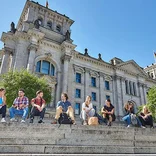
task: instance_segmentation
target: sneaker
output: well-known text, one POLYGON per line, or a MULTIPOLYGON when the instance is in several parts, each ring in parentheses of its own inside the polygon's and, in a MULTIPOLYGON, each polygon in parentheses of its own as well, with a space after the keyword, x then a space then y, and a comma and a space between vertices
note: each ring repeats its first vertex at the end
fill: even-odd
POLYGON ((14 118, 11 118, 10 121, 12 122, 16 122, 18 121, 14 118))
POLYGON ((32 120, 31 118, 29 123, 33 123, 33 118, 32 120))
POLYGON ((85 121, 84 120, 83 125, 87 125, 87 122, 85 121))
POLYGON ((111 126, 111 122, 110 122, 106 125, 111 126))
POLYGON ((141 126, 141 128, 147 128, 145 126, 141 126))
POLYGON ((38 123, 44 123, 43 120, 39 120, 38 123))
POLYGON ((132 126, 128 125, 127 128, 131 127, 132 126))
POLYGON ((75 125, 76 125, 75 121, 73 120, 72 119, 72 124, 75 125))
POLYGON ((6 123, 6 122, 5 118, 2 118, 1 121, 1 123, 6 123))
POLYGON ((57 120, 56 119, 52 122, 50 123, 52 124, 57 124, 57 120))
POLYGON ((23 119, 22 118, 21 123, 25 123, 25 120, 23 119))

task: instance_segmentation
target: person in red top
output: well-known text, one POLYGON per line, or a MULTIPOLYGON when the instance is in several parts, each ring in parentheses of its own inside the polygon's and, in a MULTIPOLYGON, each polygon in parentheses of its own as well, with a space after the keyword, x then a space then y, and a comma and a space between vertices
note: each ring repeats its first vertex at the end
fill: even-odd
POLYGON ((46 104, 45 100, 43 98, 43 91, 40 90, 36 92, 37 97, 32 99, 31 101, 32 109, 30 115, 30 123, 33 123, 34 116, 40 116, 40 121, 39 119, 38 123, 43 123, 43 119, 44 117, 46 104))

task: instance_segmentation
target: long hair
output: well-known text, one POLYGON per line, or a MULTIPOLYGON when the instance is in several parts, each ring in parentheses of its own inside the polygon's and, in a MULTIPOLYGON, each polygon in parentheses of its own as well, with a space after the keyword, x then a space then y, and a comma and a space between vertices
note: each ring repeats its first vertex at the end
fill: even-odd
POLYGON ((149 111, 149 110, 147 106, 143 106, 142 112, 145 114, 150 112, 149 111))
POLYGON ((89 107, 88 106, 89 104, 88 99, 89 97, 91 102, 91 96, 88 95, 86 98, 85 102, 85 106, 89 107))

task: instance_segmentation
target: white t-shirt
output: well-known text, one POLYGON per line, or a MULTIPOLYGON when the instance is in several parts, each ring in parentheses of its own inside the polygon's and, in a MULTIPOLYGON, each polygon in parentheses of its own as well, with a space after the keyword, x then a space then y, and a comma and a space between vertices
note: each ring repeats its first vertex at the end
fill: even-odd
POLYGON ((82 111, 84 107, 86 111, 87 110, 91 110, 89 109, 93 108, 92 102, 91 104, 90 102, 89 107, 86 107, 85 102, 82 104, 82 111))

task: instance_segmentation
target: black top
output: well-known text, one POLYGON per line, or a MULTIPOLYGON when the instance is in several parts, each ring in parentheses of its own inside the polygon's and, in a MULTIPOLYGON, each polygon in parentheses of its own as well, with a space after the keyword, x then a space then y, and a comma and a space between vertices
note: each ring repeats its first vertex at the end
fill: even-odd
POLYGON ((104 109, 108 111, 109 112, 111 112, 114 108, 114 107, 111 103, 109 108, 107 105, 104 105, 104 109))

